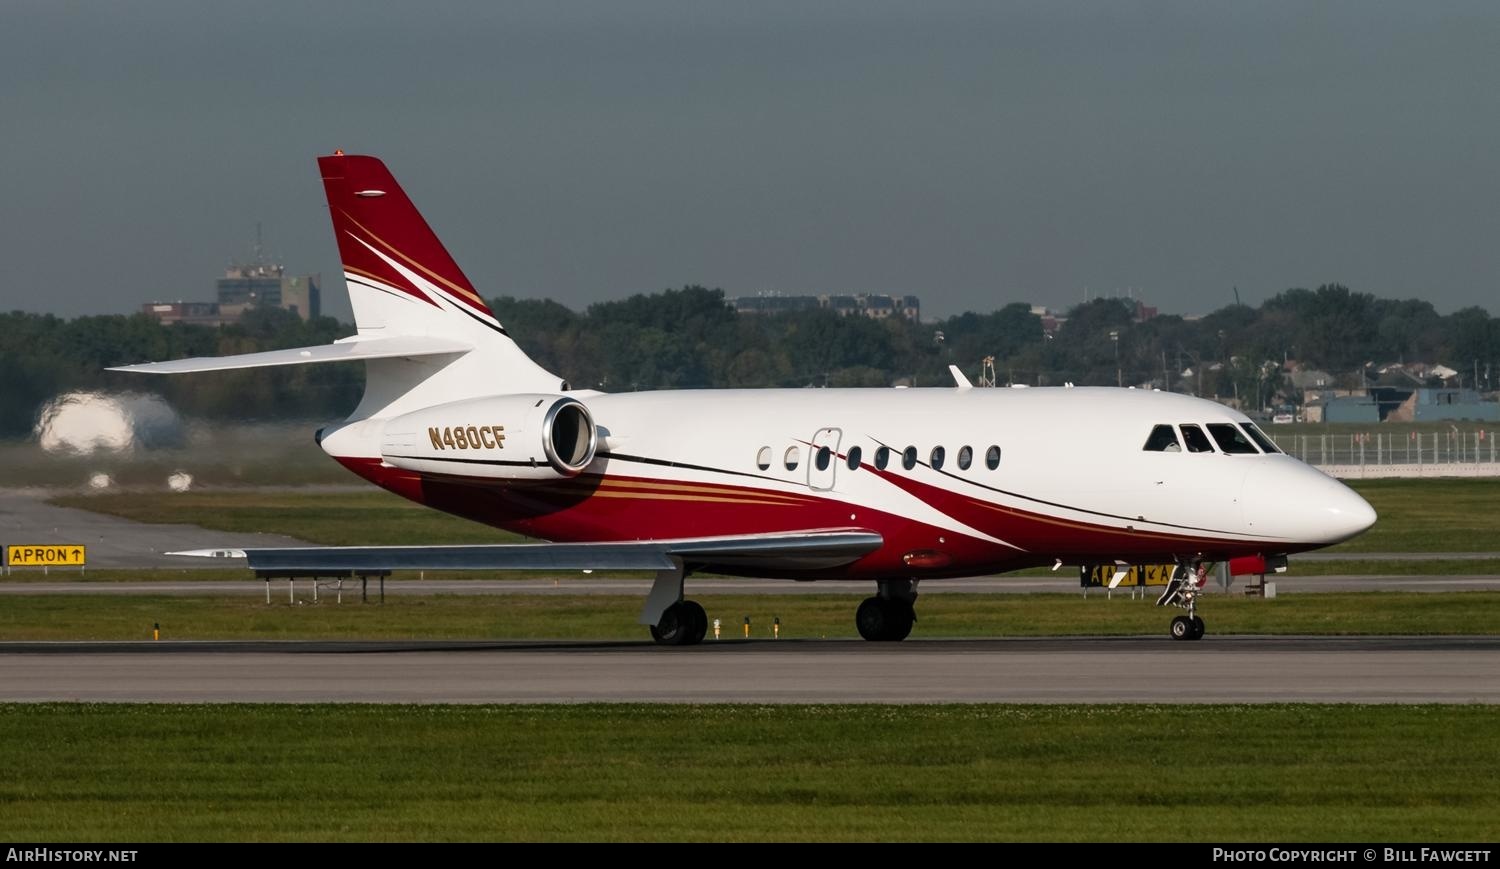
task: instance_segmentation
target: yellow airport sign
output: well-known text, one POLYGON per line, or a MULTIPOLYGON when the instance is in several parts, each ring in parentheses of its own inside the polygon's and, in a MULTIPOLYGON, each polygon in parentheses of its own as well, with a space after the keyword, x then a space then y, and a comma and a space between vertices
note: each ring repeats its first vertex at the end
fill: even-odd
POLYGON ((1125 574, 1118 587, 1147 586, 1165 586, 1169 581, 1176 566, 1171 564, 1123 565, 1108 564, 1087 567, 1083 585, 1091 587, 1108 587, 1117 571, 1124 570, 1125 574))
POLYGON ((86 562, 86 549, 85 545, 69 544, 49 544, 45 545, 6 545, 6 566, 13 567, 83 566, 86 562))

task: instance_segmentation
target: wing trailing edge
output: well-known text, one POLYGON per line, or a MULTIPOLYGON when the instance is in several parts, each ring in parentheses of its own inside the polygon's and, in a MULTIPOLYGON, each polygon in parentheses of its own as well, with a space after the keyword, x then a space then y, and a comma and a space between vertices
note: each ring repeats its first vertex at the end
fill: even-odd
POLYGON ((884 540, 876 532, 852 529, 833 529, 802 532, 657 541, 436 546, 325 547, 197 550, 169 553, 176 556, 246 558, 248 567, 260 573, 301 575, 373 572, 396 570, 672 570, 680 563, 691 568, 823 569, 846 565, 879 548, 884 540))

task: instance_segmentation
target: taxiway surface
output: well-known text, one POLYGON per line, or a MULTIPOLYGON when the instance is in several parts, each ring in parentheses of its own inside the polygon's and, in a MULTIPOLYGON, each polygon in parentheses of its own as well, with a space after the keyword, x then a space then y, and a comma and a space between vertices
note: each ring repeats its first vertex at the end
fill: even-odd
POLYGON ((1349 702, 1368 703, 1500 703, 1500 637, 1214 637, 1186 644, 1159 638, 1036 638, 989 640, 919 640, 890 645, 851 641, 711 642, 693 648, 661 648, 639 643, 364 642, 360 643, 0 643, 0 701, 488 703, 549 702, 798 703, 872 702, 1183 703, 1349 702))
MULTIPOLYGON (((85 510, 48 504, 44 490, 0 489, 0 541, 9 544, 62 544, 87 546, 88 567, 131 569, 183 567, 183 559, 166 555, 170 551, 215 548, 295 547, 311 544, 280 535, 215 531, 191 525, 144 523, 85 510)), ((243 560, 234 560, 222 566, 244 565, 243 560)))

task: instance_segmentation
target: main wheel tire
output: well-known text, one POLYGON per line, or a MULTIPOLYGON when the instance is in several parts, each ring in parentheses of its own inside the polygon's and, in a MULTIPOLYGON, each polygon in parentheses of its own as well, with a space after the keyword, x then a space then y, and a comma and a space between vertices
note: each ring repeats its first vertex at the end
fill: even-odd
POLYGON ((1175 640, 1189 640, 1194 639, 1194 626, 1192 620, 1187 616, 1175 616, 1171 623, 1170 630, 1171 637, 1175 640))
POLYGON ((1196 640, 1201 639, 1204 635, 1206 631, 1206 627, 1204 621, 1200 616, 1192 615, 1193 631, 1193 635, 1191 639, 1196 640))
POLYGON ((861 637, 868 641, 885 641, 888 628, 889 616, 883 600, 877 597, 870 597, 861 602, 856 613, 856 625, 861 637))
POLYGON ((865 640, 886 642, 903 640, 910 634, 915 618, 914 610, 908 602, 871 597, 861 603, 856 613, 856 625, 860 634, 865 640))
POLYGON ((684 645, 692 645, 701 643, 705 638, 709 623, 706 611, 697 601, 686 600, 677 605, 682 607, 687 615, 689 627, 684 645))
POLYGON ((911 604, 904 601, 888 600, 885 603, 889 615, 887 641, 901 641, 908 637, 916 620, 914 610, 911 604))
POLYGON ((663 613, 657 625, 649 627, 653 641, 661 645, 675 646, 688 644, 693 628, 692 613, 679 602, 669 607, 663 613))

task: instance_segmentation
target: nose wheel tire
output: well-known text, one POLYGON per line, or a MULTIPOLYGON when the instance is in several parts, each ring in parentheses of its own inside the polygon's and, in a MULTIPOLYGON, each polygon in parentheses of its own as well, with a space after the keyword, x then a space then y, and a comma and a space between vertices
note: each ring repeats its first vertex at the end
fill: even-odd
POLYGON ((1195 616, 1179 615, 1172 620, 1170 628, 1170 635, 1175 640, 1191 641, 1201 639, 1205 632, 1205 627, 1202 617, 1195 616))
POLYGON ((908 603, 901 600, 870 597, 861 603, 856 613, 856 625, 861 637, 869 641, 899 641, 905 639, 910 633, 915 620, 914 608, 908 603))
POLYGON ((696 601, 684 600, 670 606, 662 615, 657 625, 649 627, 651 635, 656 644, 677 646, 700 644, 706 635, 708 624, 706 612, 696 601))

